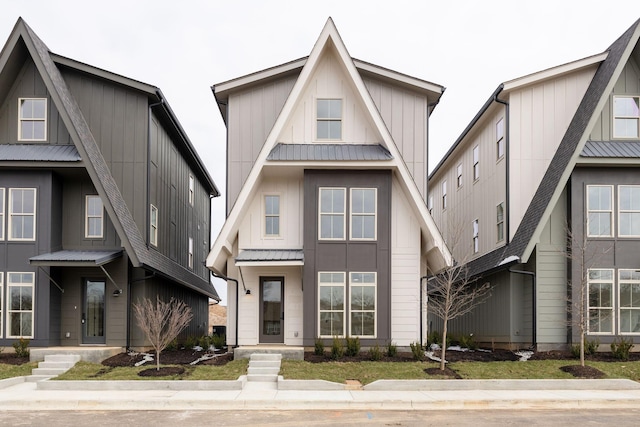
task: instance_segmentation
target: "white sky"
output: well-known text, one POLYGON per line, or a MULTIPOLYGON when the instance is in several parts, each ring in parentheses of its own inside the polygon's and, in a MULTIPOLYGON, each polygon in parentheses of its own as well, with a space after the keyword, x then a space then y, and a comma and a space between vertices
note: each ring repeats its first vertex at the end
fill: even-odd
MULTIPOLYGON (((225 128, 209 86, 302 57, 309 54, 328 17, 332 17, 352 57, 441 85, 447 88, 430 121, 430 170, 434 167, 500 83, 527 74, 602 52, 640 16, 640 0, 544 0, 530 1, 504 0, 378 1, 325 0, 317 3, 300 0, 191 0, 185 1, 151 0, 113 0, 100 2, 87 0, 11 0, 0 4, 0 38, 3 44, 20 15, 53 52, 159 87, 165 95, 220 190, 225 192, 225 128)), ((213 200, 212 239, 216 236, 224 221, 224 196, 213 200)), ((216 287, 225 305, 226 289, 216 281, 216 287)))

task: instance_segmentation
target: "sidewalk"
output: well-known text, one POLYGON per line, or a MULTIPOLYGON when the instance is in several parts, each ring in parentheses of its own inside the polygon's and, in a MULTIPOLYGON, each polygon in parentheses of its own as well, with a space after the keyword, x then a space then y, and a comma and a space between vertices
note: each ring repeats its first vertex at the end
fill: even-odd
MULTIPOLYGON (((70 389, 73 384, 55 386, 66 389, 53 390, 40 389, 36 382, 18 382, 0 390, 0 410, 248 410, 312 410, 316 409, 331 410, 430 410, 473 409, 595 409, 602 408, 637 409, 640 405, 640 383, 629 380, 428 380, 424 381, 378 381, 358 390, 329 390, 277 389, 277 383, 245 382, 242 389, 230 390, 202 389, 202 382, 176 381, 181 389, 167 389, 163 382, 147 381, 135 381, 146 384, 143 390, 126 389, 126 384, 114 381, 92 390, 70 389)), ((305 384, 298 383, 299 388, 305 388, 305 384)))

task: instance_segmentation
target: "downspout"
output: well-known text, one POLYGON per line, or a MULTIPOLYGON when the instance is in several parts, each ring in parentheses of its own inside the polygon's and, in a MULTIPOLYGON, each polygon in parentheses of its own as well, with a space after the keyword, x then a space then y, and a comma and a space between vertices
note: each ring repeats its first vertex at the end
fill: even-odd
POLYGON ((152 104, 149 104, 148 109, 148 121, 147 144, 147 158, 146 167, 147 171, 146 184, 146 220, 145 241, 147 248, 149 248, 150 236, 150 192, 151 188, 150 177, 150 166, 151 162, 150 158, 151 152, 151 137, 152 115, 152 108, 156 106, 164 104, 164 98, 160 98, 160 101, 152 104))
POLYGON ((420 342, 421 348, 424 347, 423 336, 424 336, 423 331, 423 322, 424 318, 423 317, 426 310, 422 309, 424 308, 423 293, 424 295, 423 286, 423 281, 429 277, 425 275, 420 278, 420 299, 419 297, 420 305, 420 342))
POLYGON ((510 268, 509 272, 520 274, 529 275, 532 280, 532 323, 532 348, 535 348, 537 345, 537 327, 536 323, 537 319, 536 312, 537 311, 536 304, 536 273, 531 271, 517 270, 510 268))
POLYGON ((237 279, 230 278, 221 274, 218 274, 210 270, 212 276, 222 279, 222 280, 235 282, 236 286, 235 307, 235 343, 233 348, 238 348, 238 336, 239 314, 239 283, 237 279))
POLYGON ((494 100, 498 103, 505 105, 505 127, 504 131, 505 145, 505 189, 505 213, 504 211, 506 225, 505 230, 505 244, 508 245, 510 240, 510 186, 510 159, 509 152, 510 154, 509 125, 509 103, 498 98, 504 87, 504 84, 501 84, 498 91, 494 94, 494 100))

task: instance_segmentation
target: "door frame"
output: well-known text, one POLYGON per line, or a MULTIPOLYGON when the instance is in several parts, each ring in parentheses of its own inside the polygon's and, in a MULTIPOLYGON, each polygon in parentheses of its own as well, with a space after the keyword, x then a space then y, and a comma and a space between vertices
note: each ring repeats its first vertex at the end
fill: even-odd
POLYGON ((259 305, 258 309, 259 313, 259 320, 258 331, 259 343, 272 344, 284 344, 284 324, 285 302, 284 293, 285 281, 284 276, 260 276, 259 281, 259 305), (263 322, 267 319, 264 319, 264 286, 265 282, 273 282, 278 280, 280 283, 280 316, 279 323, 280 333, 276 335, 268 334, 264 334, 263 322))
POLYGON ((107 282, 105 278, 96 278, 86 277, 82 279, 81 300, 81 333, 80 335, 82 344, 95 344, 99 345, 106 344, 107 314, 107 282), (94 282, 103 283, 103 296, 102 319, 103 323, 102 328, 102 336, 87 336, 87 327, 89 323, 87 305, 87 287, 90 282, 94 282))

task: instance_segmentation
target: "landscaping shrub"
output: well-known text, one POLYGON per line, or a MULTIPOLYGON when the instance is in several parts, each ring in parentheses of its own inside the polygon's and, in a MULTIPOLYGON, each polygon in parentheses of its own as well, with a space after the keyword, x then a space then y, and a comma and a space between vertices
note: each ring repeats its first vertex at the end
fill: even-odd
POLYGON ((387 356, 390 357, 395 357, 397 354, 397 347, 393 342, 389 342, 389 343, 387 346, 387 356))
POLYGON ((361 345, 360 346, 360 341, 358 337, 352 338, 354 337, 346 337, 346 355, 351 357, 356 356, 359 354, 361 345))
POLYGON ((369 348, 369 358, 373 361, 377 361, 381 360, 383 355, 379 345, 377 344, 374 346, 369 348))
POLYGON ((632 338, 628 341, 624 338, 619 338, 614 341, 611 345, 611 350, 614 358, 624 361, 628 360, 630 351, 634 347, 632 338))
POLYGON ((184 346, 187 349, 191 349, 197 345, 198 345, 198 339, 195 337, 190 335, 190 336, 187 337, 185 341, 184 346))
POLYGON ((30 340, 21 337, 12 344, 14 348, 15 352, 18 357, 28 357, 30 353, 28 349, 28 346, 30 342, 30 340))
POLYGON ((599 340, 597 338, 593 340, 585 340, 585 354, 592 355, 596 353, 600 344, 599 340))
POLYGON ((206 351, 210 348, 211 344, 211 339, 209 336, 205 335, 203 336, 201 336, 198 340, 198 345, 205 351, 206 351))
POLYGON ((458 338, 458 342, 460 347, 462 348, 466 348, 470 350, 476 350, 477 348, 477 344, 473 338, 473 334, 465 335, 461 334, 458 338))
POLYGON ((422 347, 420 343, 418 342, 413 342, 415 343, 410 343, 410 346, 411 350, 414 360, 418 361, 422 361, 424 358, 424 352, 422 347))
POLYGON ((324 354, 324 343, 322 339, 318 338, 315 339, 314 348, 314 354, 317 356, 323 356, 324 354))
POLYGON ((338 337, 334 337, 333 340, 331 351, 331 356, 333 360, 336 360, 340 358, 344 355, 344 349, 342 341, 338 337))
POLYGON ((177 350, 178 348, 178 342, 176 337, 174 340, 173 340, 167 345, 166 350, 171 350, 169 351, 177 350))
POLYGON ((427 337, 427 346, 429 347, 433 344, 441 345, 441 334, 437 331, 433 330, 435 331, 430 331, 427 337))
POLYGON ((226 345, 226 335, 224 334, 215 334, 211 336, 211 342, 215 348, 215 349, 222 350, 226 345))

